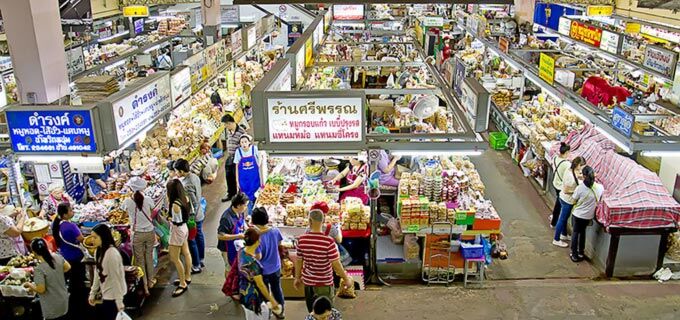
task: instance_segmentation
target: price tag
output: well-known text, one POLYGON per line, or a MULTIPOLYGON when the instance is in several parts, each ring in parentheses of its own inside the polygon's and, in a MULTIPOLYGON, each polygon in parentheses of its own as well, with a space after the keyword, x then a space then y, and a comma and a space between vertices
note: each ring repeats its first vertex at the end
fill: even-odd
POLYGON ((409 225, 407 228, 407 232, 418 232, 420 229, 419 225, 409 225))

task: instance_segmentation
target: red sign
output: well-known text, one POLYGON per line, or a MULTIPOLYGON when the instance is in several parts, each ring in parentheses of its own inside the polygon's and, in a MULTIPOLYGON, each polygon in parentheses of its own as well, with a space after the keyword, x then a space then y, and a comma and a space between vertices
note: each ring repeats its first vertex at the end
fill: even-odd
POLYGON ((333 5, 333 20, 359 20, 364 19, 364 4, 358 5, 333 5))
POLYGON ((600 46, 602 35, 602 30, 593 26, 588 25, 577 21, 572 21, 570 31, 570 37, 574 39, 591 45, 596 47, 600 46))

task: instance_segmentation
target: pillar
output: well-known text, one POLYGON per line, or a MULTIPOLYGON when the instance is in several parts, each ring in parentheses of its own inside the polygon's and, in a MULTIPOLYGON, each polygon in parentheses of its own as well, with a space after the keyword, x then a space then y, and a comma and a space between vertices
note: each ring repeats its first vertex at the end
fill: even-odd
POLYGON ((514 0, 516 16, 516 19, 519 24, 526 22, 533 23, 534 11, 536 0, 514 0))
POLYGON ((0 4, 13 66, 20 98, 20 104, 47 104, 55 101, 69 93, 66 55, 64 49, 63 39, 58 1, 32 0, 0 0, 0 4))
POLYGON ((206 41, 205 44, 209 45, 221 38, 221 18, 220 1, 212 0, 214 1, 201 1, 201 7, 203 22, 203 33, 206 41))

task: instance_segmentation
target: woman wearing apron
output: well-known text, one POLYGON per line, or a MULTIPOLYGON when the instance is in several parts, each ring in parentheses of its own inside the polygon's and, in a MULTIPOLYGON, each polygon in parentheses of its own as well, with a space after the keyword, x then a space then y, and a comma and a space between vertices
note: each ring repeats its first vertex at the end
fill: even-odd
POLYGON ((361 199, 365 206, 368 204, 369 198, 365 191, 366 183, 366 176, 367 168, 364 162, 353 157, 350 161, 350 166, 346 167, 339 175, 332 179, 329 183, 334 184, 344 178, 347 180, 347 185, 337 190, 340 191, 340 202, 348 197, 355 197, 361 199))
POLYGON ((240 148, 235 151, 234 162, 237 168, 236 173, 236 178, 239 191, 247 195, 249 199, 248 208, 248 215, 251 215, 254 204, 256 200, 255 194, 262 186, 262 178, 259 163, 258 148, 252 145, 250 136, 244 135, 239 139, 240 148))

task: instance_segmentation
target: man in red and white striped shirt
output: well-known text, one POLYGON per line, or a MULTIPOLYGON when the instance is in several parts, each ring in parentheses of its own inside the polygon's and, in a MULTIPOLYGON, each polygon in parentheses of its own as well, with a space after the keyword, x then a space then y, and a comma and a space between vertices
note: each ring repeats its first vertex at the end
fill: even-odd
POLYGON ((325 296, 332 301, 335 295, 335 291, 333 279, 333 269, 343 279, 347 287, 353 286, 353 279, 347 275, 341 263, 337 246, 334 240, 322 232, 322 227, 324 223, 324 215, 322 211, 318 210, 312 210, 309 214, 309 218, 310 232, 302 235, 298 238, 297 253, 298 258, 296 262, 294 287, 300 289, 300 284, 304 283, 307 309, 311 312, 314 301, 321 296, 325 296))

